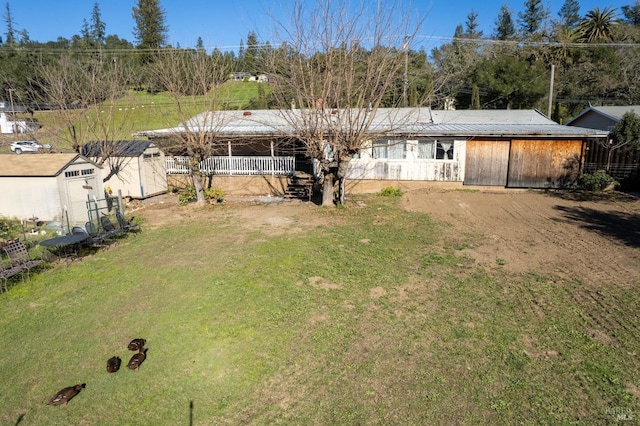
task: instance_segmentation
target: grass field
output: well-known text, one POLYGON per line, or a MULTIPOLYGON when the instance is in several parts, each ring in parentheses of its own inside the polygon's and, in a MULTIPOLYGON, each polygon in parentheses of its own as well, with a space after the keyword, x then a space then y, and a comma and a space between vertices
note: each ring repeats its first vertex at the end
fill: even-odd
POLYGON ((463 247, 476 242, 478 236, 455 234, 426 215, 404 211, 396 198, 369 196, 356 198, 347 209, 308 208, 291 217, 283 233, 250 226, 238 216, 233 204, 181 211, 185 220, 161 227, 143 223, 144 232, 68 267, 59 264, 0 295, 0 358, 1 424, 41 425, 46 424, 385 424, 412 425, 445 424, 605 424, 638 405, 629 383, 640 383, 637 308, 640 298, 635 290, 605 286, 599 289, 600 306, 576 304, 576 294, 584 293, 580 280, 546 276, 544 272, 520 275, 480 268, 458 254, 463 247), (616 347, 583 332, 592 310, 605 309, 617 312, 616 347), (134 336, 147 338, 148 358, 137 373, 124 368, 130 355, 125 346, 134 336), (78 383, 88 385, 67 407, 52 407, 44 404, 58 389, 78 383), (114 354, 123 359, 123 369, 115 374, 106 373, 106 360, 114 354))

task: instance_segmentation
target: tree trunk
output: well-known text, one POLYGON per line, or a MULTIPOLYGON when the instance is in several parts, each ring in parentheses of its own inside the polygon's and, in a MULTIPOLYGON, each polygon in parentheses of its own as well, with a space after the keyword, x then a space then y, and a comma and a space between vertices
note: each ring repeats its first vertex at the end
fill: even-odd
POLYGON ((325 172, 324 177, 322 191, 322 206, 334 206, 334 196, 333 192, 334 184, 334 174, 331 172, 325 172))
POLYGON ((340 162, 339 161, 338 168, 336 178, 338 185, 338 192, 337 203, 342 206, 344 206, 346 202, 346 179, 348 168, 349 163, 351 159, 351 155, 343 155, 340 162))
POLYGON ((346 178, 342 177, 338 179, 338 192, 337 203, 342 206, 346 205, 345 204, 345 188, 346 178))
POLYGON ((201 176, 197 173, 193 173, 192 175, 192 179, 193 185, 195 189, 197 199, 196 200, 196 204, 199 205, 204 205, 206 201, 205 199, 204 192, 204 188, 202 184, 201 176))
POLYGON ((200 160, 195 159, 200 157, 195 155, 195 153, 188 149, 189 159, 189 167, 190 175, 192 182, 196 195, 196 205, 204 205, 205 203, 204 188, 202 182, 202 176, 199 169, 200 160))

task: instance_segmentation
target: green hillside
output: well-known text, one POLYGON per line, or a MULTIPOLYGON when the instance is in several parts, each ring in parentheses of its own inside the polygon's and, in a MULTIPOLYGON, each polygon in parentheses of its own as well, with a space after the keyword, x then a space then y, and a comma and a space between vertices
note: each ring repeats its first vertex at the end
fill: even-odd
MULTIPOLYGON (((76 121, 76 130, 78 134, 88 134, 87 139, 92 140, 103 138, 104 133, 90 132, 82 126, 92 125, 91 118, 92 114, 108 114, 112 111, 112 120, 106 120, 100 116, 101 121, 108 122, 110 139, 131 139, 134 132, 157 129, 176 126, 181 121, 176 106, 169 94, 165 93, 152 94, 131 90, 113 105, 105 104, 99 106, 90 111, 78 111, 77 116, 84 116, 76 121)), ((59 111, 35 111, 32 118, 37 119, 43 127, 32 134, 6 135, 0 135, 0 153, 10 153, 9 147, 10 141, 17 140, 34 139, 43 144, 51 144, 57 151, 66 152, 72 151, 72 146, 69 129, 61 119, 59 111)), ((257 82, 241 82, 231 81, 224 84, 216 93, 217 98, 215 102, 218 109, 244 109, 255 108, 259 91, 257 82)), ((203 111, 210 102, 202 98, 189 99, 184 103, 191 105, 195 114, 203 111)))

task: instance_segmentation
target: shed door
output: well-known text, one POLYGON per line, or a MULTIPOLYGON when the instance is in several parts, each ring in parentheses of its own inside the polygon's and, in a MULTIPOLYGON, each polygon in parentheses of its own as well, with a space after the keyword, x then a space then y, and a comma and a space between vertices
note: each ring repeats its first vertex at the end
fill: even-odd
POLYGON ((508 169, 510 141, 468 140, 466 146, 465 176, 464 181, 464 185, 475 185, 506 186, 508 169))
POLYGON ((70 225, 83 224, 89 220, 86 201, 102 194, 98 194, 97 187, 97 179, 95 175, 79 178, 66 178, 66 185, 67 197, 66 204, 68 217, 63 217, 64 225, 68 219, 70 225))

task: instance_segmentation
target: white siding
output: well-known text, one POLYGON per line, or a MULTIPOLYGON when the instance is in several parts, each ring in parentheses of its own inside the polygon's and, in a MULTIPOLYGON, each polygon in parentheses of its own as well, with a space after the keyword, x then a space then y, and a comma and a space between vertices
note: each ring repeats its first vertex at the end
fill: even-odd
POLYGON ((60 195, 58 189, 58 185, 55 177, 0 177, 0 186, 2 194, 0 198, 0 216, 10 218, 27 219, 34 216, 43 221, 61 220, 60 195))
POLYGON ((464 167, 466 151, 466 140, 454 140, 454 146, 453 159, 448 160, 422 159, 418 158, 418 140, 406 140, 406 159, 377 159, 372 157, 372 148, 363 149, 359 158, 352 159, 349 164, 348 179, 397 180, 411 180, 456 182, 464 180, 464 167))
MULTIPOLYGON (((124 197, 141 198, 166 192, 168 188, 166 173, 165 156, 157 147, 150 147, 139 157, 126 157, 118 160, 123 160, 119 173, 111 177, 105 184, 113 190, 113 195, 117 195, 119 189, 124 197)), ((108 165, 105 165, 105 173, 109 173, 108 165)))

